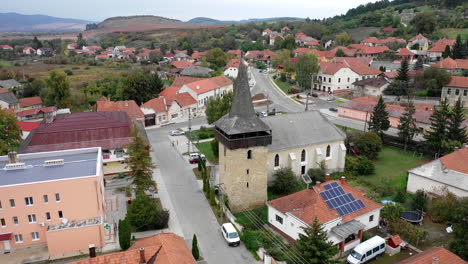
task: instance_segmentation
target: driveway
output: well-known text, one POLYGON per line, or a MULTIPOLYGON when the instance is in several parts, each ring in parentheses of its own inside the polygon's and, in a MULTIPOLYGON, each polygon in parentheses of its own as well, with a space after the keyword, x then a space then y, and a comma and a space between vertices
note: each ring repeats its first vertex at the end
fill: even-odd
MULTIPOLYGON (((221 235, 219 229, 219 225, 204 195, 200 189, 190 165, 172 145, 168 136, 170 131, 179 127, 187 127, 187 123, 180 123, 155 129, 148 129, 147 133, 151 143, 153 151, 153 160, 158 168, 162 181, 158 181, 158 189, 167 192, 172 207, 170 211, 171 218, 176 217, 180 226, 181 231, 186 239, 191 239, 194 233, 197 235, 201 254, 209 264, 224 263, 228 264, 249 263, 257 263, 242 244, 238 247, 234 248, 228 247, 221 235)), ((193 126, 206 123, 206 118, 191 121, 193 126)))

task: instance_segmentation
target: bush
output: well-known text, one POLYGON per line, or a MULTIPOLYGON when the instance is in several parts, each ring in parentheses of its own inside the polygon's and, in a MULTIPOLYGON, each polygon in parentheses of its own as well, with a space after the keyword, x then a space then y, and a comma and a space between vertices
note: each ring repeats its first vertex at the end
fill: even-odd
POLYGON ((271 188, 274 193, 277 194, 289 194, 297 191, 301 188, 301 184, 295 175, 291 168, 283 168, 279 170, 277 170, 274 174, 274 180, 271 188))
POLYGON ((404 239, 409 240, 410 243, 418 245, 418 244, 421 240, 425 239, 428 233, 427 231, 417 226, 400 219, 398 219, 394 221, 389 223, 390 230, 395 233, 397 233, 401 235, 404 239))
POLYGON ((131 241, 131 226, 129 220, 126 218, 122 220, 119 220, 118 230, 119 234, 119 243, 122 250, 126 250, 130 247, 131 241))
POLYGON ((397 204, 396 205, 390 204, 385 204, 384 207, 381 212, 381 217, 387 221, 391 222, 399 219, 404 210, 404 209, 401 205, 397 204))
POLYGON ((360 135, 355 144, 356 150, 359 155, 363 155, 372 160, 376 159, 378 157, 378 153, 381 151, 382 147, 382 142, 380 137, 376 134, 372 132, 365 132, 360 135))
POLYGON ((355 157, 353 156, 346 156, 345 169, 345 171, 355 175, 370 175, 374 173, 375 167, 373 163, 368 159, 364 156, 355 157))
POLYGON ((321 183, 325 182, 326 171, 324 169, 320 168, 310 168, 307 173, 311 179, 314 184, 318 181, 323 182, 321 183))
POLYGON ((402 189, 398 189, 394 197, 394 201, 395 201, 399 203, 404 203, 406 199, 406 192, 402 189))
POLYGON ((286 74, 285 73, 281 73, 280 77, 280 81, 285 82, 286 82, 287 78, 286 80, 286 74))
POLYGON ((83 69, 88 70, 90 70, 90 68, 91 67, 87 66, 83 69))
POLYGON ((156 205, 152 199, 143 193, 138 193, 136 199, 134 199, 128 209, 127 216, 131 225, 135 227, 137 231, 144 231, 154 229, 159 229, 167 227, 168 222, 169 218, 169 212, 167 211, 156 208, 156 205))
POLYGON ((81 68, 79 67, 75 67, 77 66, 73 67, 72 66, 72 70, 79 70, 81 68))
POLYGON ((433 199, 431 204, 428 209, 429 214, 434 222, 451 222, 453 219, 453 213, 459 205, 459 203, 455 196, 451 192, 447 192, 444 196, 437 199, 433 199))
POLYGON ((259 233, 262 231, 255 231, 248 229, 246 229, 241 237, 245 247, 250 251, 256 251, 260 248, 261 244, 259 240, 259 233))
POLYGON ((277 75, 273 75, 272 77, 274 81, 275 80, 277 79, 277 75))
POLYGON ((64 72, 69 76, 73 75, 73 71, 69 69, 65 69, 64 72))
POLYGON ((197 239, 196 234, 193 235, 192 246, 192 254, 196 261, 197 260, 198 260, 200 256, 199 252, 197 239))
POLYGON ((425 190, 417 190, 417 191, 413 198, 412 203, 411 205, 413 210, 420 210, 424 211, 426 210, 427 202, 427 194, 423 191, 425 190))
POLYGON ((156 218, 154 224, 154 228, 156 229, 160 229, 167 228, 170 215, 168 210, 157 210, 157 213, 156 218))

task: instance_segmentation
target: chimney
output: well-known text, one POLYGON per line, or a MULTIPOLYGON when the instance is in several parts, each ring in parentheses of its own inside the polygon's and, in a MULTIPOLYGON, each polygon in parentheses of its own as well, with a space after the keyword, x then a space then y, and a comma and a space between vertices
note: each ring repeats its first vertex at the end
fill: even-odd
POLYGON ((18 156, 17 152, 12 151, 14 152, 9 152, 8 155, 10 162, 10 164, 18 163, 19 162, 18 157, 18 156))
POLYGON ((320 192, 320 186, 321 182, 320 181, 316 181, 315 187, 316 187, 319 192, 320 192))
POLYGON ((145 250, 144 248, 140 248, 140 259, 139 263, 141 264, 145 264, 146 263, 145 256, 145 250))
POLYGON ((94 244, 90 244, 89 247, 89 254, 90 258, 95 258, 96 256, 96 249, 94 244))
POLYGON ((344 184, 346 184, 346 177, 344 176, 343 175, 340 179, 340 183, 343 185, 344 184))
POLYGON ((433 257, 432 260, 432 264, 439 264, 439 258, 435 257, 433 257))
POLYGON ((330 181, 330 175, 328 172, 325 176, 325 180, 326 182, 330 181))

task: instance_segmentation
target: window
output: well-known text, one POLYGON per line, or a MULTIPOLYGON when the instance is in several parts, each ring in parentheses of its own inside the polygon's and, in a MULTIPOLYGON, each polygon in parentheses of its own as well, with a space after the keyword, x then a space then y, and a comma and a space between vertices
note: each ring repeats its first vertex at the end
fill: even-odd
POLYGON ((340 83, 341 79, 342 78, 338 78, 338 83, 340 83))
POLYGON ((276 153, 274 161, 274 165, 275 167, 279 167, 279 155, 277 154, 276 153))
POLYGON ((283 218, 277 215, 276 216, 276 221, 280 223, 281 224, 283 224, 283 218))
POLYGON ((459 89, 455 89, 455 95, 459 95, 460 94, 460 90, 459 89))
POLYGON ((31 232, 32 241, 40 240, 39 239, 39 233, 37 232, 31 232))
POLYGON ((114 155, 115 154, 117 158, 119 158, 123 157, 125 152, 124 151, 123 149, 118 149, 114 151, 114 155))
POLYGON ((378 246, 373 249, 373 253, 375 253, 379 251, 379 246, 378 246))
POLYGON ((253 151, 249 150, 247 152, 247 159, 252 159, 252 152, 253 151))
POLYGON ((306 152, 304 148, 301 153, 301 162, 305 162, 306 160, 306 152))
POLYGON ((450 95, 451 93, 451 89, 449 87, 447 90, 447 95, 450 95))
POLYGON ((331 83, 331 78, 329 78, 329 82, 331 83))
POLYGON ((2 204, 0 200, 0 209, 2 209, 2 204))
POLYGON ((247 175, 249 175, 249 169, 247 169, 246 172, 247 175))
POLYGON ((301 166, 301 175, 304 175, 306 170, 306 166, 301 166))
POLYGON ((367 257, 368 257, 372 255, 372 250, 370 250, 366 253, 367 257))
MULTIPOLYGON (((468 95, 468 91, 466 88, 463 92, 463 96, 467 96, 468 95)), ((1 207, 1 201, 0 203, 0 209, 1 207)))
POLYGON ((33 198, 31 197, 25 197, 25 202, 26 206, 30 206, 33 205, 33 198))
POLYGON ((47 222, 48 221, 52 220, 51 219, 51 217, 50 212, 46 212, 45 214, 47 222))
POLYGON ((32 215, 28 215, 28 219, 29 223, 35 223, 36 222, 36 218, 35 214, 30 214, 32 215))
POLYGON ((48 195, 43 195, 43 197, 44 203, 48 203, 48 195))
POLYGON ((1 218, 0 221, 2 227, 5 227, 6 226, 6 222, 4 218, 1 218))
POLYGON ((385 246, 385 244, 381 244, 380 247, 380 249, 383 249, 385 246))
POLYGON ((372 222, 374 219, 374 215, 370 215, 372 216, 369 216, 369 222, 372 222))
POLYGON ((58 193, 56 193, 55 196, 56 201, 59 202, 60 202, 60 194, 58 193))
POLYGON ((331 156, 331 147, 329 144, 326 149, 326 156, 327 158, 331 156))
POLYGON ((13 219, 13 223, 16 225, 18 225, 19 224, 18 217, 15 216, 11 219, 13 219))
POLYGON ((348 77, 347 80, 348 84, 350 81, 350 77, 348 77))
POLYGON ((248 189, 249 187, 249 183, 247 181, 246 186, 248 189))
POLYGON ((15 242, 18 243, 22 243, 23 241, 22 234, 15 234, 14 238, 15 236, 15 242))
POLYGON ((13 199, 8 200, 10 201, 10 204, 11 208, 15 208, 15 200, 13 199))
POLYGON ((63 212, 61 210, 57 212, 59 213, 58 214, 59 218, 63 218, 63 212))

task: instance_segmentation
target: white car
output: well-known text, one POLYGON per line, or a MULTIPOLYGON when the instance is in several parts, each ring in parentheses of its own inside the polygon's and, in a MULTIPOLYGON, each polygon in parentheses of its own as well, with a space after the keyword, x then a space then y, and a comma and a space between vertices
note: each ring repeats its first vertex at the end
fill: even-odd
POLYGON ((184 135, 184 131, 180 130, 174 130, 172 131, 171 132, 171 136, 179 136, 184 135))
POLYGON ((240 238, 237 232, 232 223, 224 223, 221 227, 221 232, 223 237, 229 246, 239 246, 240 244, 240 238))

